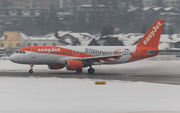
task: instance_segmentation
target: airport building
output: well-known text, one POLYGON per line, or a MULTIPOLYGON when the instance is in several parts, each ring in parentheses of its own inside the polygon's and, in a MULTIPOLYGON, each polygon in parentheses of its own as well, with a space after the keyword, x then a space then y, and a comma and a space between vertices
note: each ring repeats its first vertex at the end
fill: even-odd
POLYGON ((11 48, 19 48, 21 43, 21 38, 18 32, 4 32, 3 36, 0 38, 0 48, 6 48, 4 49, 11 48))
POLYGON ((98 43, 96 41, 90 34, 86 33, 77 33, 63 32, 59 32, 58 36, 57 37, 53 34, 48 35, 44 36, 28 36, 20 32, 14 31, 16 32, 10 32, 6 31, 8 32, 4 32, 2 37, 0 39, 0 50, 2 50, 2 49, 7 51, 11 51, 11 52, 16 50, 17 49, 24 47, 31 46, 63 46, 72 45, 77 46, 75 45, 87 46, 98 45, 98 43))
POLYGON ((0 39, 0 47, 1 49, 5 49, 7 51, 12 51, 22 47, 31 46, 53 46, 66 45, 66 42, 60 41, 54 36, 28 36, 22 33, 18 32, 4 32, 3 36, 0 39))

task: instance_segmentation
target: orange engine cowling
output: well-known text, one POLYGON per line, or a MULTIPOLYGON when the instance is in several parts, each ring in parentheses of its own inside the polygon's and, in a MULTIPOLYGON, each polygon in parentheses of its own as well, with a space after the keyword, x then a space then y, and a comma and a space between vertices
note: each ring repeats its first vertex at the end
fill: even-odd
POLYGON ((53 70, 60 69, 64 68, 64 65, 48 65, 49 70, 50 69, 55 69, 53 70))
POLYGON ((71 60, 67 60, 65 64, 67 70, 77 70, 82 69, 83 65, 82 61, 71 60))

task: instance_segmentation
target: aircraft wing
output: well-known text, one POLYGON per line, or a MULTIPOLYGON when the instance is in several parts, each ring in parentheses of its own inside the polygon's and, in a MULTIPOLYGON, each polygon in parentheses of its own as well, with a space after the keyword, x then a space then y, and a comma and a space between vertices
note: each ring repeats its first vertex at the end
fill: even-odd
POLYGON ((78 60, 82 61, 89 60, 99 60, 107 58, 111 58, 122 57, 122 55, 113 55, 109 56, 97 56, 91 57, 77 58, 71 58, 68 60, 78 60))

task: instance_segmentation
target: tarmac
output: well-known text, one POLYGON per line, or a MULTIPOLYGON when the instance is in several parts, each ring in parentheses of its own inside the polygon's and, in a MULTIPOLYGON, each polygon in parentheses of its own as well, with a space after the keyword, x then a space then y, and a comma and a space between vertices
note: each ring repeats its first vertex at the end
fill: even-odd
POLYGON ((68 78, 83 79, 102 80, 106 81, 113 80, 122 81, 139 82, 155 83, 164 84, 180 85, 180 75, 176 74, 172 74, 174 73, 167 75, 153 74, 151 75, 143 73, 138 75, 136 74, 131 74, 125 73, 121 74, 117 73, 99 73, 91 74, 85 73, 77 74, 74 72, 62 71, 64 72, 55 72, 51 71, 43 72, 34 72, 33 74, 29 74, 28 72, 15 71, 12 71, 8 72, 0 72, 0 77, 42 77, 47 78, 51 77, 62 78, 68 78))

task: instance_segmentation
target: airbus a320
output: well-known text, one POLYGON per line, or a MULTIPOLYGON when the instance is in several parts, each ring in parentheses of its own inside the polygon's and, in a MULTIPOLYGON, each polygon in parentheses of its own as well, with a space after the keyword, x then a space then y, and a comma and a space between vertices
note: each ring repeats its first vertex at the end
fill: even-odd
POLYGON ((66 67, 67 70, 73 70, 77 72, 78 73, 82 73, 82 68, 87 67, 89 67, 88 72, 89 74, 93 74, 95 72, 94 68, 91 67, 95 65, 110 64, 119 64, 131 62, 151 57, 156 56, 161 51, 158 47, 161 34, 163 26, 164 20, 156 20, 154 24, 152 26, 147 32, 137 45, 133 46, 80 46, 34 46, 24 47, 16 51, 16 53, 15 53, 10 56, 10 60, 13 62, 22 64, 26 64, 30 65, 30 68, 29 73, 33 73, 33 66, 36 65, 48 65, 49 69, 61 69, 65 67, 66 67))

